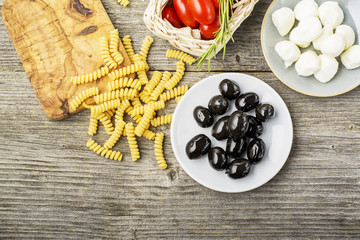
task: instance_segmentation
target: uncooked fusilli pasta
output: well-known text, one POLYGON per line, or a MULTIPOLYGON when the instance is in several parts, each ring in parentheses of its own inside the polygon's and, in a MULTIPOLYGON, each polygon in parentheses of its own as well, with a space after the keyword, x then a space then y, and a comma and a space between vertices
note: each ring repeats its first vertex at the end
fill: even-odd
POLYGON ((102 113, 110 109, 116 108, 120 107, 121 103, 122 102, 118 99, 113 99, 115 100, 108 101, 98 105, 91 107, 91 115, 94 116, 102 113))
POLYGON ((150 140, 154 140, 156 135, 155 133, 149 130, 147 130, 143 133, 143 137, 144 137, 150 140))
POLYGON ((115 119, 118 120, 123 120, 124 114, 124 113, 129 106, 131 106, 131 105, 130 101, 126 99, 127 100, 122 101, 122 102, 119 108, 117 108, 115 115, 115 119))
POLYGON ((115 128, 111 136, 106 142, 104 145, 104 147, 110 149, 116 144, 120 137, 123 133, 126 123, 122 120, 117 120, 115 126, 115 128))
POLYGON ((90 120, 88 131, 88 134, 91 135, 91 136, 96 134, 97 132, 98 125, 98 121, 95 117, 91 117, 90 120))
POLYGON ((123 44, 126 52, 130 59, 132 63, 134 63, 134 59, 133 58, 135 54, 133 48, 131 39, 129 35, 128 35, 124 37, 123 38, 123 44))
POLYGON ((74 110, 76 110, 82 103, 84 101, 88 98, 92 96, 100 94, 99 93, 99 89, 96 87, 91 87, 93 88, 89 88, 83 91, 77 95, 75 97, 69 104, 71 109, 74 110))
POLYGON ((157 71, 156 70, 153 74, 152 78, 150 80, 145 86, 143 90, 143 92, 149 95, 150 95, 153 90, 156 86, 161 80, 162 76, 161 72, 157 71))
POLYGON ((71 81, 76 85, 87 83, 95 81, 108 74, 109 72, 109 68, 106 66, 105 66, 91 73, 85 74, 86 75, 75 76, 71 77, 71 81))
POLYGON ((149 69, 149 67, 147 63, 147 56, 152 43, 154 42, 154 39, 152 37, 148 36, 144 39, 141 49, 141 50, 139 54, 142 58, 142 59, 145 63, 145 70, 148 71, 149 69))
POLYGON ((161 116, 160 116, 151 120, 151 125, 155 127, 162 125, 169 124, 170 124, 172 120, 173 114, 169 114, 161 116))
POLYGON ((111 54, 111 56, 115 61, 119 66, 124 60, 123 56, 122 55, 118 50, 119 44, 119 40, 120 42, 119 36, 118 29, 117 29, 110 31, 110 43, 109 50, 111 54))
POLYGON ((124 7, 127 7, 125 6, 129 5, 130 1, 129 3, 129 0, 117 0, 118 3, 124 7))
POLYGON ((176 88, 171 89, 160 95, 159 99, 165 101, 167 101, 178 96, 183 95, 188 91, 188 86, 186 85, 182 86, 180 86, 176 88))
POLYGON ((171 77, 171 73, 166 71, 163 75, 161 80, 150 95, 150 97, 153 101, 157 100, 160 95, 164 90, 165 89, 165 85, 169 80, 171 77))
POLYGON ((94 96, 94 99, 97 104, 108 101, 116 99, 124 100, 125 99, 131 100, 135 98, 136 95, 138 95, 138 91, 134 89, 130 88, 124 88, 113 91, 104 93, 94 96))
POLYGON ((114 70, 114 71, 109 73, 108 75, 112 81, 113 80, 114 80, 125 76, 139 71, 142 70, 144 70, 145 66, 145 63, 143 62, 135 62, 135 63, 129 66, 114 70))
POLYGON ((179 96, 175 98, 176 103, 179 103, 183 96, 179 96))
POLYGON ((105 156, 107 159, 111 158, 109 159, 120 161, 122 160, 122 154, 118 151, 114 151, 110 150, 107 148, 101 146, 93 140, 91 139, 89 139, 86 145, 88 148, 92 150, 98 154, 102 155, 100 156, 105 156))
POLYGON ((114 127, 111 121, 111 118, 109 117, 110 116, 104 113, 102 113, 98 115, 97 118, 104 126, 105 130, 106 130, 107 134, 111 135, 113 133, 114 129, 114 127))
POLYGON ((162 133, 156 133, 155 141, 154 142, 154 146, 155 154, 158 166, 162 169, 166 169, 167 168, 167 164, 165 158, 164 159, 163 148, 164 134, 162 133))
POLYGON ((129 87, 138 90, 140 90, 141 86, 141 84, 139 80, 137 79, 130 78, 124 77, 126 78, 120 78, 115 80, 108 83, 108 87, 110 91, 116 90, 119 89, 129 87))
POLYGON ((116 68, 117 66, 117 64, 111 56, 110 53, 108 39, 105 37, 101 37, 99 38, 100 46, 100 52, 107 67, 108 65, 109 69, 116 68))
POLYGON ((140 158, 140 154, 137 142, 135 135, 135 129, 132 123, 127 123, 125 127, 126 134, 129 145, 130 150, 131 152, 132 160, 135 161, 140 158))
POLYGON ((166 82, 165 87, 166 89, 170 90, 175 87, 182 78, 184 74, 185 70, 185 65, 183 61, 181 60, 176 63, 177 67, 176 70, 176 72, 170 79, 170 80, 166 82))
MULTIPOLYGON (((134 107, 134 109, 130 112, 131 116, 132 117, 136 115, 139 115, 144 114, 145 110, 145 108, 149 105, 143 106, 145 105, 142 105, 138 107, 134 107)), ((155 111, 161 109, 165 108, 165 102, 161 100, 160 101, 154 102, 153 103, 154 109, 155 111)))
POLYGON ((135 134, 138 136, 142 136, 145 131, 150 127, 150 122, 153 117, 154 117, 155 108, 154 104, 149 104, 151 105, 147 105, 145 108, 143 116, 138 124, 135 129, 135 134))
POLYGON ((175 58, 183 61, 191 65, 196 61, 196 59, 186 53, 185 53, 181 51, 172 49, 168 49, 166 53, 166 57, 169 58, 175 58))

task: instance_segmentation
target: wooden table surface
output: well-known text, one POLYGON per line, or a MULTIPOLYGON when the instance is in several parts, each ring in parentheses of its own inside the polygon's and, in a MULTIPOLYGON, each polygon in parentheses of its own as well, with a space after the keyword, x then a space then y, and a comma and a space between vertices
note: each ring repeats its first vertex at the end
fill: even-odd
MULTIPOLYGON (((196 66, 188 67, 182 83, 192 85, 203 78, 219 72, 241 72, 260 78, 274 88, 285 101, 290 111, 294 126, 294 140, 291 154, 283 168, 270 182, 250 192, 229 194, 212 191, 200 185, 189 177, 180 166, 172 153, 168 126, 159 128, 165 132, 165 153, 170 167, 164 172, 157 167, 153 151, 153 143, 145 139, 139 141, 142 157, 138 162, 132 163, 126 146, 120 147, 125 156, 122 162, 111 161, 98 156, 86 148, 89 111, 84 111, 63 121, 49 121, 44 114, 21 64, 2 20, 0 22, 0 233, 0 239, 285 239, 308 238, 313 239, 359 239, 360 235, 360 96, 360 87, 341 96, 329 98, 315 98, 300 94, 283 85, 269 69, 262 54, 260 40, 261 23, 270 0, 264 0, 259 2, 252 14, 237 31, 234 36, 236 43, 229 43, 225 61, 213 61, 211 73, 196 70, 196 66)), ((131 34, 135 49, 139 50, 144 37, 151 34, 142 22, 142 16, 148 1, 132 0, 127 8, 119 7, 114 0, 102 0, 110 17, 122 36, 131 34)), ((175 61, 164 56, 169 43, 156 37, 149 58, 151 70, 175 70, 175 61)), ((108 137, 103 134, 96 138, 102 142, 108 137)), ((5 0, 0 0, 1 7, 5 0)))

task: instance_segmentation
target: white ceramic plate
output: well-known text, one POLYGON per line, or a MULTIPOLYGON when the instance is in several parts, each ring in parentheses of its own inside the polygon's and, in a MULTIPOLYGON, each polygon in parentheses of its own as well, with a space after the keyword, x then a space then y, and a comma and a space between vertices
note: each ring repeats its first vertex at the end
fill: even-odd
MULTIPOLYGON (((171 141, 174 153, 178 161, 189 176, 204 186, 217 191, 226 192, 242 192, 251 190, 260 186, 267 182, 277 174, 286 161, 291 149, 293 137, 293 128, 290 114, 284 102, 274 89, 262 81, 254 77, 248 75, 236 73, 226 73, 212 76, 200 81, 191 88, 183 97, 176 108, 171 126, 171 141), (226 78, 232 80, 238 83, 242 93, 249 92, 256 92, 260 97, 260 101, 264 103, 269 103, 274 106, 276 113, 276 117, 264 123, 264 131, 260 138, 263 139, 266 145, 266 153, 262 161, 253 166, 249 175, 241 179, 232 179, 227 176, 224 171, 217 171, 212 168, 209 163, 206 155, 196 160, 191 160, 186 156, 185 147, 189 140, 200 133, 206 134, 211 139, 212 147, 219 146, 225 149, 226 141, 219 141, 212 137, 211 132, 212 127, 206 128, 201 128, 196 122, 193 117, 193 111, 195 107, 200 105, 206 107, 211 97, 220 94, 218 87, 219 83, 226 78)), ((234 101, 231 101, 229 109, 225 115, 229 115, 235 110, 234 101)), ((215 121, 221 117, 217 116, 215 121)))
MULTIPOLYGON (((274 0, 264 17, 261 33, 261 40, 263 52, 266 60, 269 66, 277 77, 286 85, 292 89, 306 95, 321 97, 327 97, 339 95, 347 92, 355 88, 360 85, 360 68, 352 70, 347 70, 342 64, 339 58, 337 58, 339 65, 339 71, 335 77, 329 82, 324 84, 318 81, 314 76, 308 77, 304 77, 298 76, 293 65, 287 69, 285 69, 284 62, 277 54, 274 49, 275 45, 280 41, 289 39, 289 34, 282 38, 273 24, 271 16, 273 12, 282 7, 288 7, 293 9, 299 1, 279 0, 274 0)), ((360 20, 360 0, 337 0, 337 1, 343 10, 345 18, 343 24, 348 24, 356 31, 356 44, 359 44, 360 20)), ((327 0, 314 0, 320 5, 327 0)), ((309 49, 313 50, 312 45, 309 48, 300 50, 303 52, 309 49)), ((318 54, 320 52, 315 50, 318 54)), ((294 24, 297 25, 298 21, 294 24)))

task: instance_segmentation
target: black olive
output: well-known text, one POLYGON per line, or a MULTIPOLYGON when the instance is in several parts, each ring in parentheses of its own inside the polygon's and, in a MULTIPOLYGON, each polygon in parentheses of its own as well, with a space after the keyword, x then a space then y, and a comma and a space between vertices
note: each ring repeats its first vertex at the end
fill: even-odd
POLYGON ((226 169, 226 174, 231 178, 237 179, 240 178, 244 177, 249 174, 251 168, 251 164, 248 160, 241 158, 237 159, 236 159, 229 164, 226 169))
POLYGON ((246 136, 250 138, 256 138, 260 136, 262 134, 263 130, 263 126, 261 121, 255 117, 248 115, 249 121, 249 127, 247 133, 246 131, 246 136))
POLYGON ((237 83, 228 79, 225 79, 221 81, 219 85, 219 90, 223 96, 229 100, 233 100, 237 98, 240 94, 240 88, 237 83))
POLYGON ((208 104, 208 107, 213 114, 216 115, 220 115, 224 114, 227 110, 229 106, 227 99, 220 95, 218 95, 211 98, 208 104))
POLYGON ((209 150, 208 157, 209 162, 212 167, 216 170, 222 170, 226 168, 227 163, 227 159, 226 152, 220 147, 214 147, 209 150))
POLYGON ((213 136, 218 140, 223 140, 228 138, 229 137, 229 133, 228 124, 229 116, 225 116, 225 117, 220 118, 214 125, 212 129, 212 136, 213 136))
POLYGON ((248 116, 244 113, 240 111, 236 111, 232 113, 228 121, 228 125, 230 136, 231 137, 235 139, 239 139, 245 136, 246 133, 249 127, 249 120, 248 116))
POLYGON ((203 134, 199 134, 194 137, 187 143, 186 148, 186 153, 189 158, 192 159, 198 158, 206 154, 209 150, 211 146, 211 141, 207 136, 203 134))
POLYGON ((246 150, 247 144, 246 139, 245 137, 238 140, 236 140, 232 138, 228 138, 226 145, 226 153, 229 157, 233 158, 237 158, 241 156, 246 150))
POLYGON ((247 150, 247 156, 250 161, 254 162, 258 162, 264 157, 266 146, 264 142, 259 138, 255 138, 257 139, 253 139, 249 144, 247 150))
POLYGON ((238 110, 246 112, 250 111, 250 110, 255 108, 259 103, 259 97, 256 93, 250 92, 249 93, 245 93, 240 95, 235 101, 235 105, 238 110))
POLYGON ((196 106, 193 112, 193 116, 198 125, 204 128, 209 127, 213 124, 214 120, 213 116, 210 110, 206 108, 201 106, 196 106))
POLYGON ((275 114, 273 106, 269 104, 262 104, 257 106, 255 111, 256 115, 256 116, 259 120, 263 122, 267 119, 273 118, 275 114))

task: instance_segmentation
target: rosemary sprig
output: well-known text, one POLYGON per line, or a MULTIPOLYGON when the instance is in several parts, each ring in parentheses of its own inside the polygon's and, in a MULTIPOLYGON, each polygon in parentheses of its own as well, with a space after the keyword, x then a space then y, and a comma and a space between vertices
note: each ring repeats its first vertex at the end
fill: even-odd
POLYGON ((208 71, 210 71, 210 62, 213 57, 216 59, 216 51, 220 45, 223 47, 223 61, 225 57, 226 47, 226 39, 229 37, 234 43, 234 40, 231 33, 229 28, 229 24, 232 19, 232 14, 230 18, 230 15, 234 1, 232 0, 220 0, 219 14, 220 22, 220 27, 218 31, 216 32, 216 36, 214 40, 214 43, 197 59, 198 61, 198 68, 199 70, 207 58, 208 60, 208 71))

